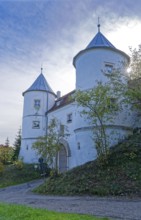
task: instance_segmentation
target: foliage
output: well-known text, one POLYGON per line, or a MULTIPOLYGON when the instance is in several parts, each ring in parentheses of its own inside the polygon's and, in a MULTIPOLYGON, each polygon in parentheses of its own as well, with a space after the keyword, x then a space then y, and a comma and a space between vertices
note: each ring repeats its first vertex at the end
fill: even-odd
POLYGON ((138 49, 134 48, 136 49, 130 48, 131 56, 130 71, 131 69, 130 75, 132 79, 136 79, 141 77, 141 43, 138 47, 138 49))
POLYGON ((123 94, 121 89, 121 85, 123 85, 122 81, 120 81, 119 72, 117 71, 116 71, 112 74, 110 74, 110 80, 105 83, 99 82, 97 82, 97 85, 90 90, 86 91, 77 91, 76 96, 76 100, 79 106, 83 107, 83 110, 81 111, 81 115, 85 115, 90 121, 90 122, 93 127, 93 139, 95 143, 98 155, 99 158, 106 159, 108 155, 109 149, 109 138, 107 133, 106 135, 106 126, 107 122, 112 123, 115 117, 115 113, 119 112, 121 110, 123 101, 121 98, 121 93, 123 94))
POLYGON ((130 80, 128 82, 128 86, 127 97, 131 100, 132 104, 132 106, 139 110, 141 110, 141 45, 139 45, 137 50, 136 48, 134 49, 130 48, 131 54, 130 75, 130 80))
POLYGON ((28 220, 36 220, 34 219, 43 220, 80 220, 80 219, 83 220, 108 220, 108 218, 100 218, 88 215, 75 214, 61 213, 56 212, 52 211, 37 209, 21 205, 5 204, 0 203, 0 219, 7 220, 13 220, 17 219, 28 220))
POLYGON ((0 176, 2 174, 4 170, 4 166, 3 163, 0 162, 0 176))
POLYGON ((32 148, 37 152, 37 154, 43 158, 49 166, 53 166, 54 162, 54 158, 55 160, 55 166, 57 170, 57 154, 59 151, 61 147, 60 143, 59 141, 63 134, 60 131, 60 125, 59 121, 55 118, 53 118, 52 120, 51 118, 50 124, 48 126, 47 135, 43 137, 39 137, 37 141, 33 144, 32 148))
POLYGON ((14 146, 14 150, 13 159, 14 161, 17 160, 20 152, 21 142, 21 129, 19 129, 18 133, 15 139, 14 146))
POLYGON ((21 160, 17 160, 13 163, 14 165, 17 169, 23 169, 24 165, 23 161, 21 160))
POLYGON ((12 161, 13 152, 13 148, 11 147, 9 147, 2 145, 0 147, 0 162, 4 164, 6 164, 12 161))
POLYGON ((36 189, 36 192, 46 194, 76 195, 94 195, 105 196, 109 195, 128 196, 141 196, 141 166, 140 168, 141 160, 141 148, 140 150, 141 142, 141 134, 135 134, 130 137, 122 143, 110 149, 110 153, 107 160, 107 164, 102 165, 104 166, 99 165, 99 161, 97 160, 93 161, 77 167, 61 175, 56 177, 48 178, 45 183, 36 189))
POLYGON ((2 174, 0 176, 0 188, 2 187, 11 186, 9 185, 14 185, 22 183, 36 179, 41 177, 39 171, 34 169, 34 164, 23 164, 23 165, 22 169, 19 169, 19 166, 16 166, 12 164, 10 165, 5 165, 2 174))

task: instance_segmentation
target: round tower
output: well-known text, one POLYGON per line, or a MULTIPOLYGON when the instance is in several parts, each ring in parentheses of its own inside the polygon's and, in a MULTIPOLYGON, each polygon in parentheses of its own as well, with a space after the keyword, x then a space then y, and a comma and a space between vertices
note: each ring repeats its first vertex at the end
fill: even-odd
MULTIPOLYGON (((76 69, 76 91, 79 90, 83 91, 91 89, 96 86, 98 81, 105 82, 108 80, 104 73, 108 74, 112 73, 113 69, 122 68, 121 71, 124 72, 126 67, 122 64, 124 63, 129 64, 130 60, 129 56, 123 52, 119 50, 112 44, 109 41, 100 31, 100 25, 98 25, 98 32, 96 35, 84 50, 80 51, 73 59, 73 64, 76 69)), ((81 159, 83 159, 83 163, 94 159, 97 155, 92 138, 92 123, 85 118, 80 116, 80 112, 84 109, 81 107, 76 106, 76 112, 75 127, 74 131, 75 131, 77 144, 81 150, 82 154, 81 159)), ((112 137, 115 142, 111 140, 112 146, 118 140, 126 136, 131 133, 131 118, 127 121, 127 113, 128 112, 124 111, 117 115, 112 125, 108 122, 106 122, 107 128, 107 133, 110 133, 114 129, 116 136, 118 133, 118 137, 112 137)))
POLYGON ((55 94, 47 82, 43 74, 42 75, 42 70, 41 68, 41 73, 32 85, 24 92, 23 91, 24 101, 23 111, 22 130, 22 137, 21 146, 20 157, 23 157, 24 162, 29 163, 37 162, 38 160, 37 156, 33 150, 32 148, 32 144, 36 141, 38 137, 47 135, 46 134, 47 128, 47 123, 46 112, 52 108, 55 102, 55 98, 56 96, 55 94))
POLYGON ((119 68, 123 62, 128 64, 130 60, 129 56, 123 52, 115 48, 115 46, 109 42, 106 38, 100 31, 100 25, 98 25, 98 32, 96 35, 84 50, 80 51, 74 58, 73 60, 73 64, 76 69, 76 90, 86 90, 92 88, 96 85, 97 81, 105 81, 106 77, 103 75, 102 71, 109 73, 111 72, 113 68, 119 68))

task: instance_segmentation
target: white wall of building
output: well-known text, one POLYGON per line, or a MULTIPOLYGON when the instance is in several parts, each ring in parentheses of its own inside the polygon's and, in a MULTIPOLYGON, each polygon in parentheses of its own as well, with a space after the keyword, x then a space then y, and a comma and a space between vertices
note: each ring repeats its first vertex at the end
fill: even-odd
POLYGON ((127 58, 124 54, 114 50, 107 48, 92 48, 92 49, 81 51, 75 58, 74 63, 76 70, 76 89, 79 90, 86 90, 92 88, 96 85, 97 81, 106 81, 106 77, 103 75, 102 71, 106 70, 105 69, 105 64, 113 64, 114 68, 118 68, 121 63, 122 62, 124 61, 128 62, 127 58))
POLYGON ((38 137, 45 136, 46 134, 46 115, 47 109, 49 109, 54 105, 55 99, 54 95, 52 93, 48 93, 45 91, 29 91, 24 94, 24 103, 23 112, 22 131, 22 139, 20 155, 22 157, 24 157, 24 161, 28 163, 34 162, 38 162, 38 157, 35 153, 32 148, 32 144, 36 141, 38 137), (34 106, 35 102, 35 100, 40 100, 40 105, 39 109, 34 106))

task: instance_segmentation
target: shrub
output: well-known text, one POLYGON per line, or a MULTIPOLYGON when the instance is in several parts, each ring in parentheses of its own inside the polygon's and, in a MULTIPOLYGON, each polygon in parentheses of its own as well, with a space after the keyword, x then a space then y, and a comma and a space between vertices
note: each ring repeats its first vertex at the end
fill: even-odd
POLYGON ((4 170, 4 166, 0 161, 0 174, 2 174, 4 170))
POLYGON ((23 167, 24 165, 22 160, 18 160, 14 162, 14 166, 18 169, 23 169, 23 167))

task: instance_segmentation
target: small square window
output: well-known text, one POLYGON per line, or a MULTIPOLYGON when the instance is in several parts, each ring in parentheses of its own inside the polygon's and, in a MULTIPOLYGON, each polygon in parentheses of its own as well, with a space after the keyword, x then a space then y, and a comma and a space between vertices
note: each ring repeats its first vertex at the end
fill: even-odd
POLYGON ((67 115, 67 123, 71 123, 72 121, 72 113, 71 113, 67 115))
POLYGON ((41 100, 38 99, 34 100, 34 108, 37 110, 41 109, 40 108, 40 101, 41 100))
POLYGON ((39 129, 40 127, 40 121, 33 121, 32 126, 33 129, 39 129))

